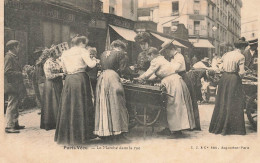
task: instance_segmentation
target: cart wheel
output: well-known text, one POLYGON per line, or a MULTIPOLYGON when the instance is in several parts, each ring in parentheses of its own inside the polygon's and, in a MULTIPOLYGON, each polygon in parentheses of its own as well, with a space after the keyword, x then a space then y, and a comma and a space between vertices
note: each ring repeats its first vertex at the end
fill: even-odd
POLYGON ((248 101, 246 108, 246 111, 248 119, 252 126, 255 131, 257 130, 257 94, 256 94, 252 96, 251 96, 248 101))
MULTIPOLYGON (((156 123, 159 117, 162 110, 163 109, 158 109, 160 110, 155 110, 151 116, 151 114, 147 116, 147 118, 146 125, 149 126, 150 126, 156 123)), ((144 115, 136 115, 136 120, 139 124, 144 125, 144 115)))

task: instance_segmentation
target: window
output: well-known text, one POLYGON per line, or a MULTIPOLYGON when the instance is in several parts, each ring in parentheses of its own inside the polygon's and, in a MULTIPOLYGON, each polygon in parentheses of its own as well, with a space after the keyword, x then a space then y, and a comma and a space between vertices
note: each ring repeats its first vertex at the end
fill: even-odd
POLYGON ((177 26, 179 23, 179 21, 173 21, 172 24, 172 26, 177 26))
POLYGON ((194 14, 200 15, 198 14, 200 14, 199 10, 194 10, 194 14))
POLYGON ((212 5, 212 19, 214 19, 214 7, 212 5))
POLYGON ((163 33, 168 34, 170 34, 171 30, 171 27, 163 27, 163 33))
POLYGON ((194 1, 193 10, 194 10, 194 14, 200 14, 200 2, 198 1, 194 1))
POLYGON ((172 15, 178 15, 179 13, 179 2, 172 2, 172 15))
POLYGON ((216 17, 218 20, 219 16, 219 9, 217 9, 217 13, 216 17))
POLYGON ((194 21, 194 35, 199 35, 200 33, 200 21, 194 21))
POLYGON ((217 39, 221 38, 219 37, 220 33, 219 30, 220 32, 219 23, 217 26, 218 31, 217 35, 217 39))
POLYGON ((210 5, 208 5, 208 16, 210 16, 210 5))
POLYGON ((208 23, 207 32, 208 30, 208 37, 210 37, 210 33, 211 29, 210 27, 210 23, 208 23))
POLYGON ((109 13, 111 14, 115 14, 115 8, 111 6, 109 6, 109 13))
POLYGON ((131 13, 133 16, 134 12, 134 0, 131 0, 131 13))

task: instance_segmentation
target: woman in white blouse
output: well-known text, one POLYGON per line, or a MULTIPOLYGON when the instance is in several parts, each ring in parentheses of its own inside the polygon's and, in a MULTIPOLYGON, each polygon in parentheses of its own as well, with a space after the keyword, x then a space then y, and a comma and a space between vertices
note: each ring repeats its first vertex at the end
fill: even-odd
POLYGON ((166 58, 170 61, 176 71, 182 78, 186 85, 187 85, 192 102, 192 108, 195 118, 195 120, 196 126, 194 130, 201 130, 200 121, 200 119, 198 107, 196 95, 194 88, 194 84, 193 83, 190 79, 186 73, 186 67, 185 60, 183 55, 177 51, 177 47, 171 43, 173 40, 169 42, 165 42, 162 46, 165 47, 161 50, 161 54, 162 52, 164 56, 168 56, 166 58))
POLYGON ((97 65, 95 64, 99 61, 94 58, 91 58, 88 50, 85 49, 88 42, 87 38, 83 36, 75 37, 72 41, 73 46, 70 50, 64 51, 61 57, 61 61, 64 72, 66 76, 61 98, 60 107, 57 119, 57 123, 55 137, 55 141, 60 144, 83 144, 93 137, 94 117, 93 99, 92 94, 92 90, 89 77, 85 71, 86 67, 92 68, 97 65))
POLYGON ((167 103, 166 112, 167 116, 163 117, 161 121, 161 125, 162 125, 166 128, 157 134, 164 135, 171 135, 175 137, 183 136, 181 130, 188 129, 195 129, 195 121, 193 112, 192 107, 192 102, 190 96, 189 91, 186 85, 181 76, 179 76, 176 70, 177 67, 166 60, 164 56, 159 55, 156 48, 152 48, 147 52, 151 54, 151 58, 153 58, 150 66, 148 70, 138 78, 135 80, 140 80, 151 79, 152 76, 155 75, 160 78, 163 86, 165 86, 168 95, 167 98, 167 103))

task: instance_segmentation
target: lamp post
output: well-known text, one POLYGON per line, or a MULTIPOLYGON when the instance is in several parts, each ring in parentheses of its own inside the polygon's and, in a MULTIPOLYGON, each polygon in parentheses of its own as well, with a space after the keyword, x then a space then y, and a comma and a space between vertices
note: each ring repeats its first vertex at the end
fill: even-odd
MULTIPOLYGON (((215 39, 216 41, 215 37, 215 33, 217 29, 216 25, 215 27, 214 25, 212 28, 213 33, 212 36, 212 43, 216 48, 216 46, 215 39)), ((212 58, 212 54, 216 52, 216 50, 215 49, 211 49, 210 52, 210 58, 212 58)))
MULTIPOLYGON (((215 49, 216 49, 216 44, 215 44, 215 41, 216 39, 215 39, 215 32, 217 31, 218 28, 215 25, 212 27, 212 31, 213 31, 213 41, 214 41, 215 49)), ((215 51, 217 51, 215 50, 215 51)))

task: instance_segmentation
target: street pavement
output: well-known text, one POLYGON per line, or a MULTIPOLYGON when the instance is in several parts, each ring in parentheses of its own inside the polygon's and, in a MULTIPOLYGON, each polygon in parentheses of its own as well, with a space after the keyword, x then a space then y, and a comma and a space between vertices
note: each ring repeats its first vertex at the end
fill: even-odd
MULTIPOLYGON (((256 140, 257 136, 256 132, 252 130, 252 129, 245 114, 247 136, 242 136, 238 135, 230 136, 226 136, 211 134, 208 131, 212 113, 214 108, 214 103, 209 104, 205 104, 199 105, 200 116, 201 122, 202 131, 184 131, 184 138, 178 139, 169 139, 168 137, 158 136, 155 134, 163 128, 155 127, 155 131, 153 134, 150 126, 147 130, 147 136, 144 141, 143 134, 143 126, 137 126, 129 131, 126 137, 131 141, 126 144, 125 143, 119 144, 121 143, 114 144, 106 143, 98 138, 93 140, 88 144, 86 149, 97 152, 98 148, 103 148, 103 150, 110 150, 113 148, 120 147, 131 148, 135 148, 135 150, 148 150, 148 149, 171 145, 169 147, 179 148, 184 149, 202 148, 201 144, 205 148, 212 148, 211 146, 212 142, 222 143, 225 141, 227 141, 233 145, 239 146, 244 143, 254 140, 256 140), (241 144, 237 144, 238 141, 241 144)), ((54 141, 55 130, 47 131, 40 129, 40 115, 37 113, 41 110, 38 108, 33 108, 33 109, 22 112, 19 118, 20 125, 25 125, 27 129, 21 130, 20 134, 4 134, 4 142, 7 144, 4 150, 9 151, 9 150, 13 151, 15 147, 15 149, 19 151, 18 153, 21 158, 27 157, 29 161, 32 156, 28 153, 23 151, 33 150, 32 151, 36 150, 37 155, 32 157, 37 160, 43 160, 47 159, 52 156, 52 151, 68 151, 68 149, 64 146, 56 144, 54 141)), ((12 155, 6 160, 11 160, 12 155)))

